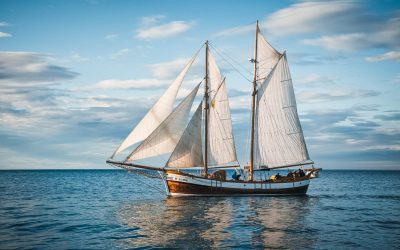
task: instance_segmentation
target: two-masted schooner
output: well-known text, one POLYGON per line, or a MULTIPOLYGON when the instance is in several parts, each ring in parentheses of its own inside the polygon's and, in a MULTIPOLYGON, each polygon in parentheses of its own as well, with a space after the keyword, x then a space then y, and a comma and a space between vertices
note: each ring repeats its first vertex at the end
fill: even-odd
POLYGON ((111 165, 128 169, 144 169, 160 173, 166 187, 167 195, 180 196, 257 195, 293 195, 306 194, 313 170, 305 174, 301 174, 289 172, 288 176, 273 176, 274 178, 257 178, 256 171, 295 167, 312 164, 307 149, 298 115, 292 81, 285 52, 281 54, 269 44, 262 34, 257 21, 254 57, 250 60, 254 65, 254 78, 252 84, 250 156, 249 166, 242 168, 243 178, 228 178, 224 168, 240 168, 236 153, 226 81, 220 71, 210 50, 208 40, 205 44, 205 67, 204 79, 174 108, 174 103, 179 89, 189 69, 200 51, 198 51, 166 91, 158 100, 107 161, 111 165), (170 157, 163 166, 153 166, 138 163, 140 160, 166 154, 170 157), (204 84, 204 95, 193 114, 190 118, 192 106, 201 84, 204 84), (116 157, 132 145, 137 145, 124 160, 117 160, 116 157), (202 168, 199 175, 185 169, 202 168))

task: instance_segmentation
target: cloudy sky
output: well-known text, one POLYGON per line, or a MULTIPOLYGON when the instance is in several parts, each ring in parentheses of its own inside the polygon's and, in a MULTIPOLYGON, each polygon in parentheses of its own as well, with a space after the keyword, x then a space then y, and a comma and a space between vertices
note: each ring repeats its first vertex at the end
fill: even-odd
MULTIPOLYGON (((245 164, 248 160, 248 143, 250 110, 251 66, 247 59, 252 56, 255 20, 259 19, 263 34, 281 52, 286 50, 297 98, 299 112, 311 158, 322 168, 400 169, 400 1, 267 1, 263 0, 223 1, 109 1, 105 0, 69 1, 38 1, 0 0, 0 169, 87 168, 107 168, 105 161, 192 56, 208 38, 215 51, 215 57, 227 79, 233 116, 235 136, 240 163, 245 164)), ((200 59, 182 87, 180 98, 188 93, 200 76, 202 69, 200 59)))

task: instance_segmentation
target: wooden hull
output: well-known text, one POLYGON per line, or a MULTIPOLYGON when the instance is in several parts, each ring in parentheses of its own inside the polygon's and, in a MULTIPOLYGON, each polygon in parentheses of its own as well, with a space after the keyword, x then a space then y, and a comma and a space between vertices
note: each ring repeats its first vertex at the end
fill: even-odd
POLYGON ((304 178, 298 181, 286 182, 254 181, 255 182, 241 181, 222 181, 193 176, 184 174, 184 175, 177 173, 168 173, 167 176, 166 181, 169 191, 169 196, 215 196, 238 195, 245 195, 243 196, 252 195, 302 195, 306 194, 309 184, 309 178, 304 178))

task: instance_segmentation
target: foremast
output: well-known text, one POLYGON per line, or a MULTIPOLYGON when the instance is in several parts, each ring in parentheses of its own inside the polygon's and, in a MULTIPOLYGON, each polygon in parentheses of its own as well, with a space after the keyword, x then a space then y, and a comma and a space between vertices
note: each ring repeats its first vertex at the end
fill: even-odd
POLYGON ((254 64, 254 73, 253 84, 252 101, 251 130, 250 151, 250 157, 249 180, 251 181, 253 180, 254 164, 254 146, 255 126, 255 104, 257 89, 257 62, 258 36, 258 29, 259 29, 258 25, 258 21, 257 19, 256 26, 255 49, 254 54, 254 58, 252 61, 254 64))
POLYGON ((209 89, 208 82, 209 78, 208 73, 208 54, 209 46, 208 39, 205 43, 205 77, 204 98, 204 120, 205 132, 204 130, 205 135, 204 156, 204 174, 207 178, 208 172, 208 142, 209 136, 208 129, 209 111, 208 113, 209 105, 209 89))
POLYGON ((121 162, 109 159, 108 163, 119 165, 123 167, 142 168, 164 171, 168 169, 173 169, 201 167, 203 177, 208 177, 208 169, 210 166, 221 167, 226 164, 235 162, 238 163, 234 141, 227 90, 225 84, 225 79, 222 75, 209 48, 210 42, 206 41, 203 46, 205 47, 205 75, 203 79, 191 93, 164 119, 159 121, 159 125, 121 162), (134 163, 136 161, 166 154, 171 152, 170 158, 164 165, 159 167, 153 167, 134 163), (187 118, 189 114, 198 89, 202 82, 204 82, 204 89, 203 100, 199 105, 191 120, 187 124, 187 118), (205 113, 201 114, 202 109, 205 113))

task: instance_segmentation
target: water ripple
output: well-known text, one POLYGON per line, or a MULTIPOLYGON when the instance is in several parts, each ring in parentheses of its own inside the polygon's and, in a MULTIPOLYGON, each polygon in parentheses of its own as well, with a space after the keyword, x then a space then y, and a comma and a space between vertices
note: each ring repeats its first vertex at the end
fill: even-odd
MULTIPOLYGON (((263 249, 330 249, 334 248, 347 249, 399 249, 400 245, 400 172, 376 171, 324 171, 321 178, 312 181, 307 197, 231 197, 185 198, 181 199, 167 198, 156 190, 152 190, 145 186, 138 185, 136 180, 141 177, 122 171, 1 171, 0 179, 0 249, 137 249, 163 249, 167 248, 200 249, 229 249, 233 248, 246 249, 250 248, 263 249)), ((144 179, 148 185, 163 189, 161 182, 152 179, 144 179)))

